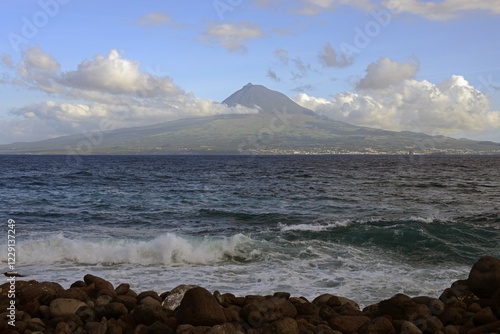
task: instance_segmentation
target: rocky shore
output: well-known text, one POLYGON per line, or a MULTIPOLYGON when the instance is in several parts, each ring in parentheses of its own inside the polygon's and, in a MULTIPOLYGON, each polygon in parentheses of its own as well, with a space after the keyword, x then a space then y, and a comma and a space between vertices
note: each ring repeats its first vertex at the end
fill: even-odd
POLYGON ((89 274, 66 290, 56 282, 42 282, 21 280, 17 278, 0 286, 0 333, 49 333, 130 334, 165 333, 199 334, 274 333, 292 334, 379 333, 433 333, 456 334, 500 333, 500 259, 485 255, 475 263, 466 279, 455 282, 439 296, 424 296, 412 297, 400 294, 361 309, 355 301, 331 294, 323 294, 310 301, 302 297, 291 296, 286 292, 278 292, 268 296, 258 296, 254 295, 239 297, 230 293, 210 292, 201 287, 181 285, 160 295, 154 291, 135 292, 125 283, 115 287, 105 279, 89 274))

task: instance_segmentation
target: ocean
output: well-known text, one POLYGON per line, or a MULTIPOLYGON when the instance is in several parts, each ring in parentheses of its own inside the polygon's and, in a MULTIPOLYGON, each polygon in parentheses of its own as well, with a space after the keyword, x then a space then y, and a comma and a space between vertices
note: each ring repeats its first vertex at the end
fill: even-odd
POLYGON ((127 283, 136 291, 153 290, 162 293, 182 284, 198 284, 212 291, 230 292, 240 296, 284 291, 311 299, 323 293, 329 293, 350 298, 365 306, 397 294, 437 296, 455 280, 466 278, 472 264, 482 255, 500 256, 500 156, 455 156, 313 155, 267 156, 0 156, 0 198, 5 242, 1 242, 0 261, 7 272, 7 227, 9 218, 15 221, 16 245, 16 271, 38 281, 57 281, 66 288, 89 272, 105 278, 114 284, 127 283))

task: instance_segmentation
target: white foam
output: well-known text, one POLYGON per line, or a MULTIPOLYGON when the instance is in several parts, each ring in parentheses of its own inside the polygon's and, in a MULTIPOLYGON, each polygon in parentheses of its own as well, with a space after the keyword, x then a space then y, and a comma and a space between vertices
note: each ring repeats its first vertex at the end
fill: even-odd
POLYGON ((131 264, 154 265, 193 264, 214 264, 233 257, 239 257, 245 259, 258 256, 258 253, 246 252, 245 248, 250 248, 252 243, 251 239, 242 234, 237 234, 230 237, 184 237, 171 233, 161 235, 151 240, 142 241, 129 239, 106 238, 96 239, 70 239, 61 233, 41 239, 35 239, 19 242, 17 246, 18 262, 25 264, 41 264, 62 263, 85 264, 131 264))
POLYGON ((313 231, 315 232, 324 231, 340 227, 345 227, 349 225, 352 221, 346 220, 344 221, 339 221, 331 222, 324 224, 319 223, 307 224, 285 225, 287 224, 278 223, 278 227, 282 232, 293 231, 313 231))

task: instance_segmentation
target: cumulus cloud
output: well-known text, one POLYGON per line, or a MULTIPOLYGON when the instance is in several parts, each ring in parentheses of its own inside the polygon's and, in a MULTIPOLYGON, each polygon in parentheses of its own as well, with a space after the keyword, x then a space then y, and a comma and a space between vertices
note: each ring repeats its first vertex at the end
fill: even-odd
POLYGON ((318 56, 319 59, 322 64, 327 67, 332 67, 343 68, 352 65, 354 59, 348 55, 344 53, 339 53, 332 47, 330 43, 327 43, 323 48, 322 52, 319 53, 318 56))
POLYGON ((242 21, 244 22, 230 23, 224 23, 222 24, 213 22, 209 24, 202 37, 198 38, 203 42, 222 46, 222 47, 231 52, 241 51, 244 52, 247 50, 245 43, 250 40, 264 37, 264 34, 259 26, 250 22, 242 21))
POLYGON ((461 0, 426 1, 422 0, 407 0, 403 1, 385 0, 382 4, 387 8, 391 8, 392 11, 399 13, 407 13, 421 16, 430 20, 447 20, 457 18, 462 16, 468 12, 484 12, 490 14, 496 15, 500 14, 500 2, 496 0, 473 1, 461 0))
POLYGON ((489 127, 500 128, 500 111, 490 111, 488 98, 481 92, 476 89, 461 76, 456 75, 438 84, 434 84, 428 81, 417 81, 413 79, 406 79, 395 85, 387 86, 382 89, 370 91, 370 95, 348 92, 338 94, 331 99, 317 98, 303 93, 296 96, 295 101, 305 107, 313 110, 332 119, 360 125, 398 131, 407 130, 435 134, 449 135, 466 132, 479 132, 489 127))
POLYGON ((12 109, 10 112, 16 119, 3 122, 0 128, 10 140, 37 140, 98 129, 100 123, 103 119, 110 124, 110 128, 128 127, 151 124, 187 117, 234 113, 257 113, 257 110, 240 106, 230 108, 225 105, 197 97, 191 93, 187 93, 176 85, 171 78, 164 76, 157 76, 140 70, 140 64, 135 61, 123 58, 121 54, 115 50, 111 50, 107 56, 97 55, 90 60, 85 60, 73 71, 61 72, 59 63, 39 48, 31 48, 25 53, 21 62, 16 67, 17 77, 10 81, 51 94, 51 98, 41 102, 12 109), (32 132, 32 136, 25 135, 32 132))
POLYGON ((377 62, 370 64, 367 68, 365 77, 360 80, 357 85, 357 89, 379 89, 388 87, 392 85, 396 85, 404 80, 413 79, 419 68, 419 62, 417 61, 401 63, 390 59, 386 57, 382 57, 377 62))
POLYGON ((169 24, 172 23, 172 20, 166 13, 155 11, 141 17, 139 19, 137 22, 138 25, 146 27, 150 26, 155 27, 164 26, 169 24))
POLYGON ((107 57, 100 55, 94 56, 92 61, 86 60, 81 63, 76 71, 67 72, 62 75, 62 79, 70 86, 76 89, 104 92, 115 94, 131 94, 138 97, 145 98, 159 97, 167 95, 178 94, 184 93, 173 82, 169 77, 159 77, 139 71, 140 63, 122 58, 116 50, 111 50, 107 57))
POLYGON ((61 90, 57 80, 57 74, 60 68, 59 63, 50 55, 38 47, 33 47, 26 50, 23 55, 23 59, 20 63, 17 69, 17 75, 19 76, 19 80, 13 79, 17 82, 25 85, 31 88, 41 90, 47 93, 55 93, 61 90))

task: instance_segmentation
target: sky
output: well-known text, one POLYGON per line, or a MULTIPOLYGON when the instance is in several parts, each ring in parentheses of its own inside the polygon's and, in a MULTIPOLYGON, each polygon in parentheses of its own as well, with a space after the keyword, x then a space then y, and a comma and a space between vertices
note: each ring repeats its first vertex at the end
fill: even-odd
POLYGON ((500 142, 500 40, 496 34, 500 31, 500 0, 440 0, 289 0, 143 0, 100 1, 92 0, 4 0, 0 13, 0 144, 47 139, 64 135, 144 125, 188 117, 230 113, 246 113, 255 111, 244 107, 231 108, 219 103, 248 83, 260 84, 285 94, 301 105, 335 120, 387 130, 423 132, 429 134, 500 142))

